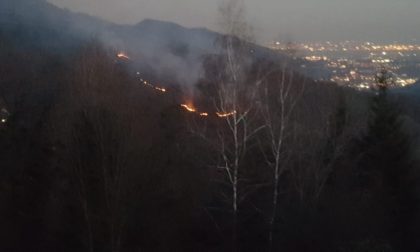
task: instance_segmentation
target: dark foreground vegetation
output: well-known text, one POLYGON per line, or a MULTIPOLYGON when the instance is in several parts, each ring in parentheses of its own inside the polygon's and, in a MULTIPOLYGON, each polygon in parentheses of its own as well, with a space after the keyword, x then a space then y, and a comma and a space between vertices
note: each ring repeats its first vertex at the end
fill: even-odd
MULTIPOLYGON (((275 251, 364 252, 419 251, 419 167, 417 158, 418 102, 390 94, 391 79, 384 70, 377 75, 377 89, 366 94, 338 87, 334 84, 314 82, 280 63, 252 55, 247 44, 228 36, 219 41, 225 50, 218 54, 207 55, 203 60, 204 74, 194 87, 195 96, 173 91, 164 95, 139 83, 129 70, 127 63, 115 57, 116 53, 97 42, 78 42, 62 50, 33 46, 36 35, 20 29, 0 33, 0 251, 64 251, 110 252, 141 251, 275 251), (178 104, 191 99, 199 109, 227 115, 205 117, 183 110, 178 104)), ((171 90, 182 90, 173 85, 171 90)))

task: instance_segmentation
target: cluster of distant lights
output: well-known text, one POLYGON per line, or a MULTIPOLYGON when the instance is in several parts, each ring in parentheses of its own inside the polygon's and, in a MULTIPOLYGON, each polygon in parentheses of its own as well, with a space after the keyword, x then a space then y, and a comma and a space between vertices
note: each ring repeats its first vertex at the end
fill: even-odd
MULTIPOLYGON (((328 57, 324 56, 305 56, 304 59, 311 62, 328 61, 329 59, 328 57)), ((390 59, 384 59, 380 58, 378 59, 372 59, 371 62, 373 63, 382 64, 386 64, 391 63, 394 61, 390 59)), ((345 65, 340 65, 340 68, 347 68, 347 66, 345 65)))
MULTIPOLYGON (((419 79, 412 78, 402 79, 404 78, 397 77, 395 80, 395 86, 405 87, 411 85, 415 84, 418 80, 419 79)), ((334 82, 343 83, 350 83, 352 79, 348 76, 342 76, 344 77, 336 76, 335 76, 330 79, 330 80, 334 82)), ((373 78, 369 81, 371 82, 364 82, 354 85, 357 89, 370 89, 372 85, 374 82, 374 78, 373 78)))
POLYGON ((335 43, 328 41, 321 43, 309 43, 285 44, 279 41, 276 41, 270 45, 271 49, 284 50, 291 49, 291 47, 295 49, 307 50, 313 52, 321 52, 328 51, 332 52, 341 51, 371 51, 394 52, 405 52, 420 51, 420 45, 410 44, 401 44, 397 43, 389 44, 379 44, 371 42, 366 42, 362 43, 353 41, 348 41, 337 43, 335 43))
MULTIPOLYGON (((325 62, 327 67, 331 69, 334 75, 329 79, 331 81, 351 86, 361 90, 366 89, 370 89, 375 80, 374 78, 363 73, 359 73, 359 68, 366 69, 372 69, 377 67, 387 65, 390 71, 398 70, 401 66, 393 64, 395 61, 391 57, 399 56, 403 57, 412 56, 417 57, 420 51, 420 45, 395 43, 389 44, 380 44, 369 42, 362 43, 353 41, 347 41, 335 43, 329 41, 320 43, 301 43, 295 44, 291 43, 285 44, 278 41, 271 44, 272 49, 296 52, 302 51, 312 53, 344 52, 348 53, 355 52, 368 52, 366 60, 361 61, 348 59, 343 57, 335 59, 322 55, 314 55, 302 56, 302 58, 309 62, 325 62), (338 74, 344 69, 353 69, 347 74, 338 74)), ((404 77, 396 77, 395 82, 396 86, 408 86, 416 83, 419 79, 404 77)), ((306 63, 301 66, 306 69, 306 63)))

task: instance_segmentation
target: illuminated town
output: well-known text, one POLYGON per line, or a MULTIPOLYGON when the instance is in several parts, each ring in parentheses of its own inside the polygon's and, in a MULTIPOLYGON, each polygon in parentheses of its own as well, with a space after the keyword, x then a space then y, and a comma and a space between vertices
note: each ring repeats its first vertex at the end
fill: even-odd
POLYGON ((289 43, 275 41, 269 43, 268 47, 274 50, 279 51, 293 57, 305 73, 320 81, 330 81, 361 90, 370 89, 375 82, 375 73, 377 73, 379 68, 385 67, 393 74, 396 87, 402 87, 415 84, 420 78, 420 44, 402 44, 398 43, 386 44, 381 44, 370 42, 363 42, 347 41, 334 43, 329 41, 323 42, 289 43))

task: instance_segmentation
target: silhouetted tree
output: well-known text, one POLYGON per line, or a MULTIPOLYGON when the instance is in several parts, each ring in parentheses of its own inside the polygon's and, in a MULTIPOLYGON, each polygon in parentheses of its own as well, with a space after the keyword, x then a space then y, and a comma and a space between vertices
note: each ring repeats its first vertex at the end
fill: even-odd
POLYGON ((397 104, 391 101, 388 91, 389 87, 394 84, 391 73, 384 68, 377 75, 377 89, 371 100, 370 106, 371 114, 366 134, 361 139, 359 145, 361 156, 359 162, 361 185, 364 189, 366 193, 378 198, 382 205, 384 212, 385 220, 388 224, 389 239, 392 241, 402 241, 403 237, 407 235, 405 231, 409 225, 409 221, 413 219, 413 214, 417 209, 414 191, 412 173, 413 162, 411 148, 412 144, 408 134, 404 131, 403 122, 400 116, 400 111, 397 104))

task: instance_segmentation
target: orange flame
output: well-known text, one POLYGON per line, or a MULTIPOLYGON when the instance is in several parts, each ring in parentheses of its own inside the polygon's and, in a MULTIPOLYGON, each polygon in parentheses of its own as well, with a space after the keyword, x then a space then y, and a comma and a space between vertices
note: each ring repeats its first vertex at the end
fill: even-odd
POLYGON ((129 60, 130 58, 128 55, 122 52, 121 52, 116 55, 118 56, 116 57, 125 59, 129 60))
MULTIPOLYGON (((181 104, 179 105, 187 111, 193 113, 195 113, 202 117, 208 117, 210 114, 206 112, 201 112, 196 109, 191 103, 187 103, 189 104, 181 104)), ((140 80, 143 84, 152 88, 163 93, 166 93, 167 91, 168 90, 162 87, 156 86, 155 86, 149 82, 141 78, 140 79, 140 80)), ((236 109, 235 111, 229 112, 216 112, 216 115, 220 118, 225 118, 236 114, 237 113, 236 109)), ((121 53, 117 57, 129 59, 125 54, 121 53)))
POLYGON ((179 105, 188 111, 191 112, 196 112, 196 110, 193 106, 185 104, 184 104, 179 105))
POLYGON ((226 112, 224 113, 216 112, 216 115, 221 118, 229 117, 230 116, 234 115, 238 112, 235 111, 233 111, 228 113, 226 112))

